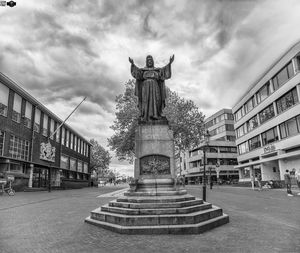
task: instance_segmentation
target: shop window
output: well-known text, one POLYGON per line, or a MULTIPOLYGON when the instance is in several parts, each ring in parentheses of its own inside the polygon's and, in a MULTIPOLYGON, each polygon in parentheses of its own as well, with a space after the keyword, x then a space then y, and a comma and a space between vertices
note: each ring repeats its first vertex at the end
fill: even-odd
POLYGON ((277 129, 276 127, 273 128, 263 133, 262 134, 262 139, 263 145, 266 145, 274 142, 278 140, 278 136, 277 129))
POLYGON ((260 121, 261 124, 274 117, 275 116, 273 104, 270 104, 270 105, 259 113, 259 117, 260 121))
POLYGON ((250 168, 249 168, 245 167, 247 168, 242 168, 241 170, 242 174, 241 172, 242 175, 242 178, 250 178, 250 168))
POLYGON ((261 143, 259 137, 260 136, 256 136, 252 138, 249 140, 249 149, 250 151, 255 149, 261 147, 261 143))
POLYGON ((294 105, 298 102, 298 97, 296 88, 293 89, 284 95, 276 101, 277 111, 278 109, 278 114, 282 113, 283 112, 294 105))

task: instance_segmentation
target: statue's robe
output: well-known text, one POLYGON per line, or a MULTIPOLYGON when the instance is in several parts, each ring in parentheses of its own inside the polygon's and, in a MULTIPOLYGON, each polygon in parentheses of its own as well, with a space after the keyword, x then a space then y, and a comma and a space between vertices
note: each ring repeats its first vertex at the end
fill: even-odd
POLYGON ((138 106, 140 114, 140 119, 143 121, 147 121, 160 119, 162 116, 162 112, 165 107, 166 93, 165 80, 171 78, 171 63, 162 68, 139 68, 133 64, 131 66, 131 72, 132 76, 136 79, 135 90, 135 94, 138 98, 138 106))

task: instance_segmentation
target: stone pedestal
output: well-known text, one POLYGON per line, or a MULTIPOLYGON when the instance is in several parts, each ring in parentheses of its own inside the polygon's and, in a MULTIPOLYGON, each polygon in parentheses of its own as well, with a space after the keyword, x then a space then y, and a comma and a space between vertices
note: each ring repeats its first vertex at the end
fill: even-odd
POLYGON ((136 156, 134 174, 135 181, 130 184, 130 189, 121 197, 103 206, 92 211, 90 216, 85 219, 86 222, 120 233, 131 234, 192 234, 201 233, 229 222, 229 216, 223 213, 222 209, 188 194, 183 185, 176 185, 173 132, 169 128, 168 124, 140 124, 136 130, 135 142, 136 146, 136 156))

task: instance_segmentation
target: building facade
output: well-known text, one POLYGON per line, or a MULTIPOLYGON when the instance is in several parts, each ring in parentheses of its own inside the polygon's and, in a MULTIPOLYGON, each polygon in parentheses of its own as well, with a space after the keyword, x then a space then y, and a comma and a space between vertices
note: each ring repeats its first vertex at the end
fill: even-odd
POLYGON ((235 168, 239 169, 240 177, 240 182, 246 182, 251 180, 252 175, 255 176, 260 172, 263 181, 283 181, 286 168, 294 174, 296 170, 300 170, 300 106, 299 102, 300 90, 300 77, 299 73, 300 61, 300 43, 298 43, 289 50, 264 73, 258 81, 254 83, 233 108, 235 123, 234 125, 237 138, 236 142, 238 149, 238 164, 235 168))
POLYGON ((186 163, 182 165, 184 169, 183 170, 186 180, 191 183, 202 182, 203 178, 204 164, 204 148, 206 153, 206 172, 210 179, 217 182, 217 180, 226 181, 237 180, 239 175, 238 170, 233 167, 237 164, 237 150, 235 142, 235 138, 233 114, 231 109, 222 109, 205 120, 205 129, 208 130, 209 136, 209 140, 203 142, 196 148, 190 151, 185 154, 186 159, 186 163))
POLYGON ((66 124, 58 129, 63 121, 34 98, 14 82, 4 75, 0 73, 0 176, 11 174, 15 177, 14 185, 17 190, 22 190, 25 188, 41 188, 60 187, 79 187, 88 186, 89 178, 90 150, 90 142, 66 124))

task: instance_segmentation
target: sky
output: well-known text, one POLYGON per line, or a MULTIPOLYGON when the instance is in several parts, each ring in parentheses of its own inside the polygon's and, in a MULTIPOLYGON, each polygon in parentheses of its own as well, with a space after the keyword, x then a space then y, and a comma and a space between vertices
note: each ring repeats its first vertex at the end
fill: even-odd
MULTIPOLYGON (((191 99, 207 117, 223 108, 232 108, 238 100, 247 90, 283 53, 300 40, 300 0, 156 0, 87 0, 83 1, 71 0, 16 0, 16 7, 0 6, 0 71, 17 83, 62 119, 66 117, 86 95, 87 99, 66 123, 88 139, 94 138, 104 147, 108 149, 107 140, 113 133, 111 126, 115 118, 115 97, 124 92, 124 83, 131 78, 128 57, 132 58, 138 67, 145 67, 145 58, 149 53, 154 57, 155 65, 159 67, 167 64, 171 55, 175 54, 175 60, 172 65, 172 78, 166 82, 167 86, 185 99, 191 99)), ((118 161, 114 156, 110 167, 122 174, 133 175, 133 165, 118 161)))

